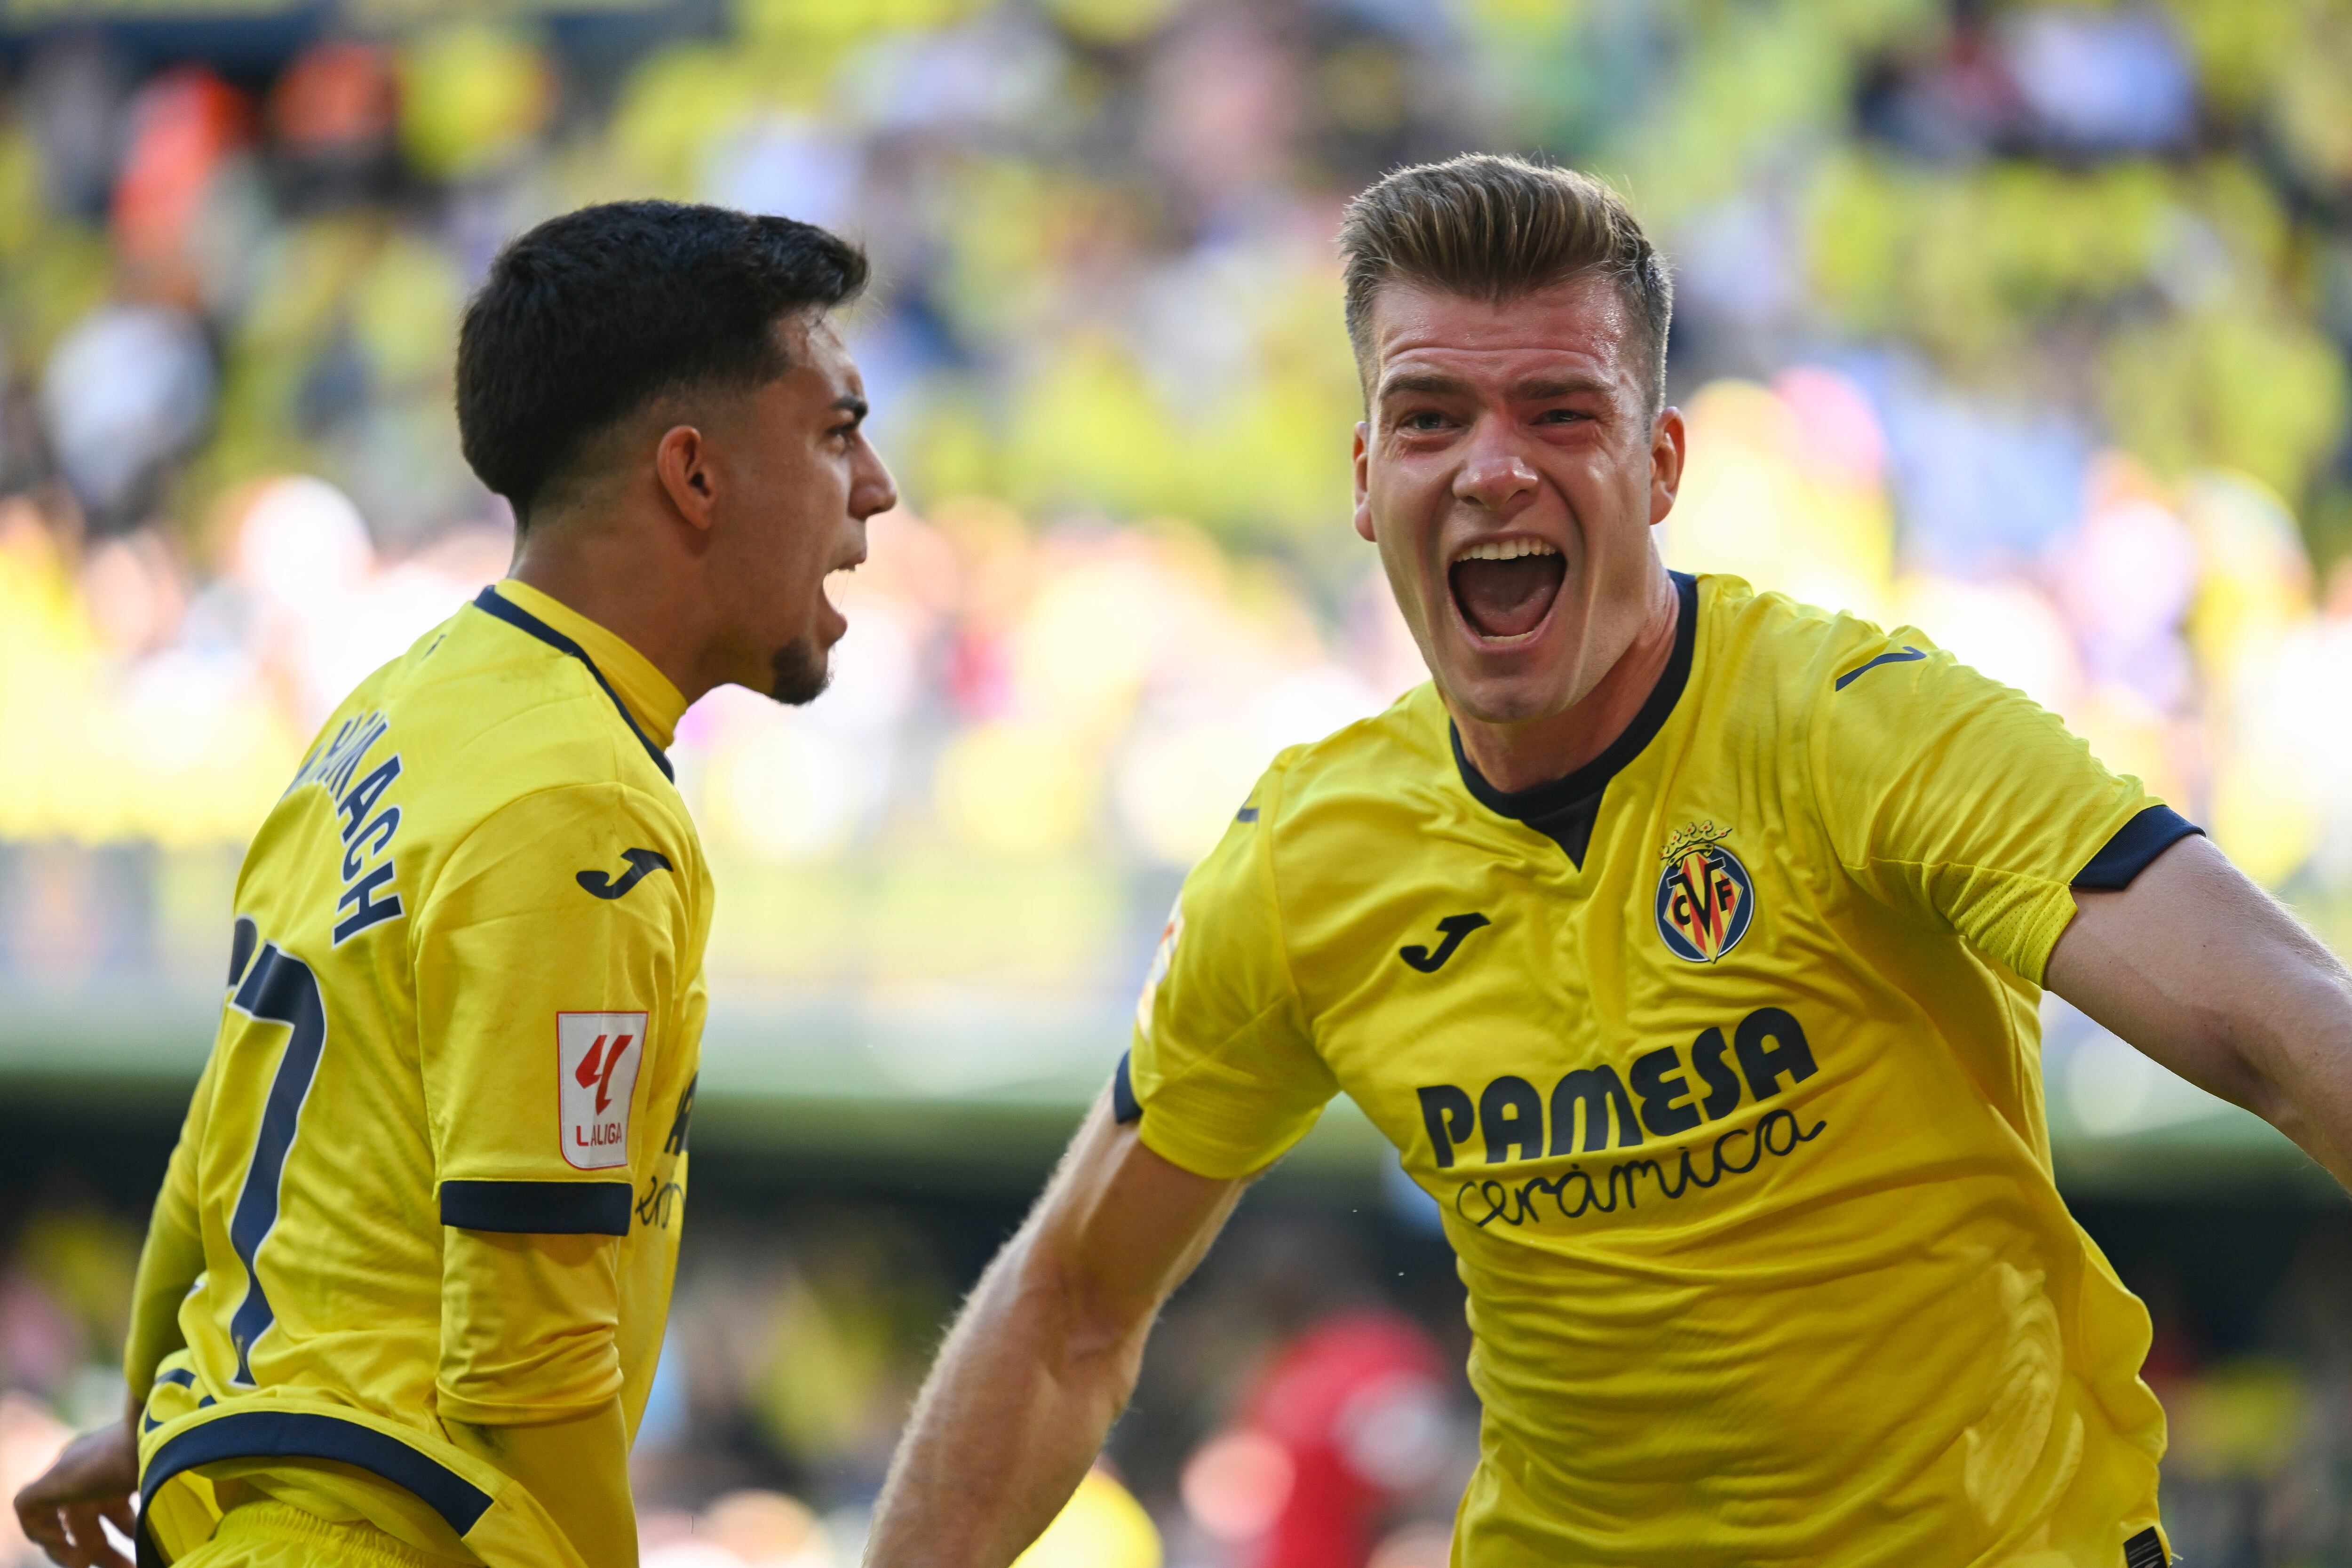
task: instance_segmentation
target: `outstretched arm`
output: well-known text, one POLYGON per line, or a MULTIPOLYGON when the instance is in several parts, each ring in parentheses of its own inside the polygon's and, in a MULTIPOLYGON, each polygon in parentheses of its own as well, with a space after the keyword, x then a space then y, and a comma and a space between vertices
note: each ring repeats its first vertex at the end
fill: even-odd
POLYGON ((2049 987, 2170 1070, 2272 1122, 2348 1187, 2352 1185, 2352 972, 2204 838, 2191 837, 2173 845, 2118 892, 2076 891, 2078 912, 2052 952, 2045 973, 2049 987))
POLYGON ((1096 1104, 1028 1220, 991 1265, 961 1313, 921 1393, 882 1494, 866 1560, 870 1568, 1004 1568, 1053 1519, 1082 1479, 1133 1387, 1150 1324, 1162 1302, 1193 1268, 1234 1206, 1245 1182, 1196 1176, 1151 1152, 1113 1118, 1108 1092, 1096 1104))

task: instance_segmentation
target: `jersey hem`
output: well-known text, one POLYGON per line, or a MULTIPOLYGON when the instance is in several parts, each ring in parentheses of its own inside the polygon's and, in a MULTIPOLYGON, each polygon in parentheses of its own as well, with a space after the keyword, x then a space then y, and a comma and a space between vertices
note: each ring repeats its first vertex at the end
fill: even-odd
POLYGON ((492 1494, 412 1445, 371 1426, 341 1416, 294 1410, 232 1410, 200 1420, 159 1444, 142 1465, 141 1493, 142 1517, 152 1510, 154 1496, 175 1478, 198 1466, 230 1459, 282 1458, 335 1460, 365 1470, 420 1499, 463 1538, 495 1502, 492 1494))

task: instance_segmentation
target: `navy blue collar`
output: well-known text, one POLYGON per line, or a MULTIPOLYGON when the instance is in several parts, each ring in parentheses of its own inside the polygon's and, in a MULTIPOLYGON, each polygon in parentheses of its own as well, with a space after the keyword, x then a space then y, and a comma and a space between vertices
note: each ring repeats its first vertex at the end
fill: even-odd
POLYGON ((580 660, 613 702, 617 712, 666 778, 675 782, 675 771, 666 753, 650 740, 606 678, 580 644, 497 593, 495 584, 486 586, 473 602, 473 606, 520 629, 564 654, 580 660))
POLYGON ((1645 749, 1669 719, 1685 688, 1694 661, 1698 607, 1696 577, 1685 574, 1671 573, 1680 605, 1671 657, 1641 710, 1623 731, 1591 762, 1565 776, 1518 791, 1500 791, 1481 774, 1462 747, 1457 728, 1449 721, 1449 736, 1455 763, 1465 789, 1486 809, 1540 831, 1558 841, 1580 870, 1603 792, 1611 780, 1645 749))

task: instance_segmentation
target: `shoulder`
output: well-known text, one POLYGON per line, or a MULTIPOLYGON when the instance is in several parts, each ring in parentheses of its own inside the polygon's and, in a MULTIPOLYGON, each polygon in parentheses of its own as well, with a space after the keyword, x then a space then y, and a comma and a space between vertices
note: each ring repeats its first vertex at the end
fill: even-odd
POLYGON ((1931 695, 1954 678, 1955 661, 1915 626, 1886 627, 1855 614, 1809 606, 1778 592, 1760 592, 1736 576, 1701 576, 1700 665, 1695 675, 1717 721, 1761 731, 1758 738, 1792 743, 1825 724, 1853 721, 1874 725, 1896 721, 1902 710, 1931 695))
POLYGON ((1401 786, 1443 761, 1450 768, 1444 709, 1426 685, 1408 692, 1389 709, 1312 742, 1286 748, 1271 761, 1214 847, 1196 865, 1187 879, 1183 907, 1194 916, 1214 910, 1228 921, 1244 907, 1271 913, 1301 882, 1318 887, 1349 867, 1379 858, 1368 851, 1371 840, 1391 826, 1401 786))
POLYGON ((659 795, 670 792, 667 781, 585 663, 467 606, 409 653, 387 684, 388 712, 396 731, 431 764, 436 783, 471 799, 476 816, 485 814, 509 800, 569 785, 610 784, 659 795))
POLYGON ((1244 809, 1269 828, 1286 831, 1307 826, 1335 812, 1356 808, 1369 800, 1395 797, 1402 781, 1424 776, 1433 769, 1452 769, 1447 715, 1433 686, 1426 682, 1407 691, 1385 710, 1348 725, 1315 742, 1288 747, 1275 757, 1244 809))
POLYGON ((1868 661, 1891 654, 1896 659, 1925 658, 1937 651, 1916 627, 1901 626, 1890 631, 1858 615, 1809 605, 1779 592, 1759 590, 1739 578, 1717 574, 1700 576, 1701 641, 1713 681, 1749 685, 1769 685, 1795 697, 1836 691, 1868 661))
POLYGON ((578 916, 601 911, 689 928, 709 906, 710 874, 691 821, 669 801, 625 784, 597 782, 560 784, 513 796, 469 821, 449 823, 449 833, 425 875, 424 905, 429 915, 478 921, 488 910, 538 909, 551 902, 578 916))
POLYGON ((552 856, 582 867, 620 867, 619 853, 642 847, 701 881, 699 844, 682 799, 584 665, 467 606, 386 670, 377 693, 387 731, 384 748, 401 752, 408 823, 402 831, 433 866, 460 871, 489 862, 515 863, 552 856))

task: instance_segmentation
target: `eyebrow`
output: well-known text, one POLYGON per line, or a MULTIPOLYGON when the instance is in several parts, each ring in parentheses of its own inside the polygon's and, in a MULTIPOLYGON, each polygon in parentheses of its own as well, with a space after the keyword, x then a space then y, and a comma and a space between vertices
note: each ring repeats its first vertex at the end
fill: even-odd
POLYGON ((1432 372, 1403 374, 1381 384, 1378 394, 1383 401, 1395 395, 1417 394, 1443 395, 1458 395, 1467 390, 1466 384, 1457 378, 1432 372))
POLYGON ((848 413, 860 422, 866 418, 869 411, 869 405, 865 397, 856 395, 846 395, 835 400, 832 405, 834 409, 848 413))

